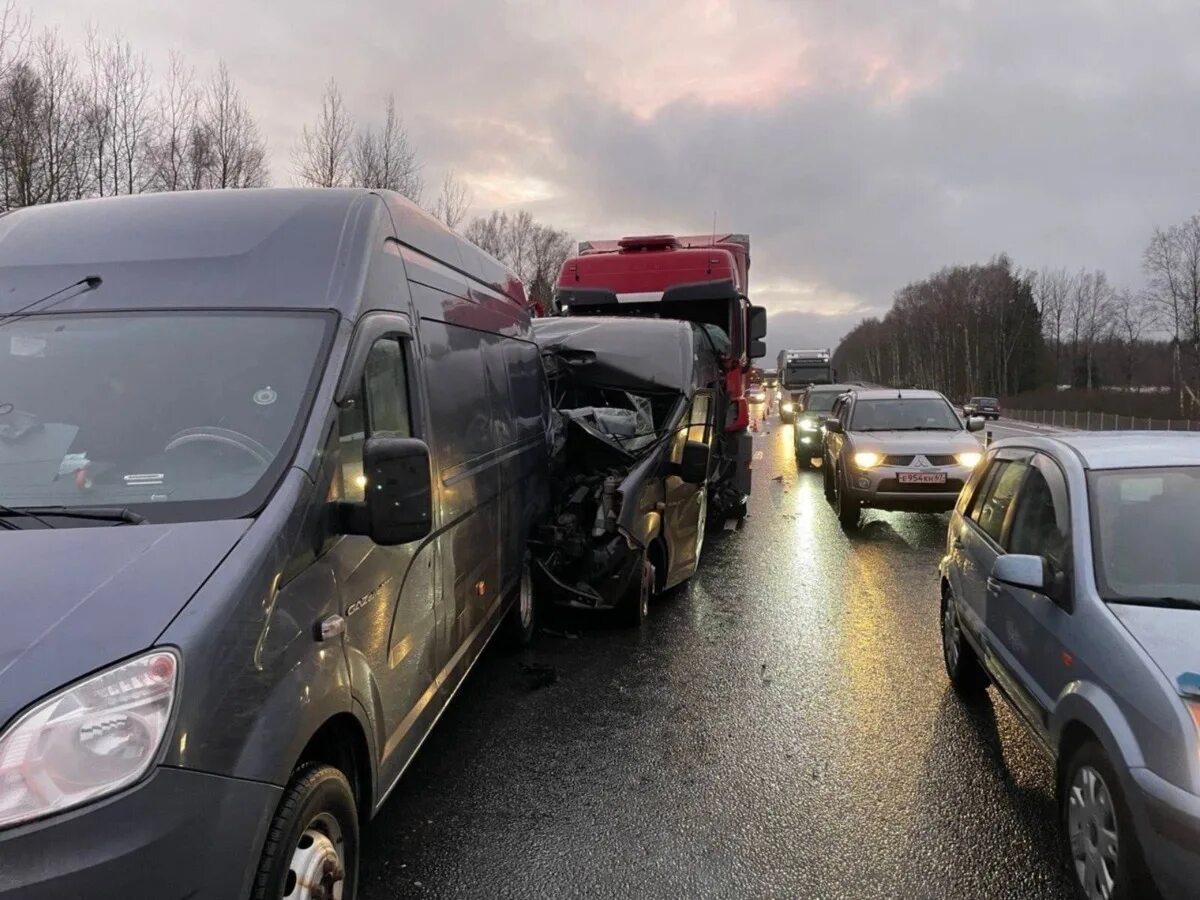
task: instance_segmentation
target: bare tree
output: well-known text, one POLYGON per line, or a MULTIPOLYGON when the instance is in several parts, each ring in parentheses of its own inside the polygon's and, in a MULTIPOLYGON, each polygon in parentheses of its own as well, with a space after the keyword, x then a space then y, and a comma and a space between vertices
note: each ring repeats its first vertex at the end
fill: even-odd
POLYGON ((1113 335, 1121 346, 1126 390, 1132 389, 1140 346, 1146 332, 1151 325, 1151 310, 1144 295, 1124 289, 1115 295, 1112 328, 1113 335))
POLYGON ((201 186, 202 171, 207 168, 206 154, 196 152, 200 126, 200 91, 196 83, 194 70, 179 53, 171 51, 167 79, 160 92, 158 102, 158 134, 153 144, 151 154, 155 189, 169 191, 195 189, 201 186))
POLYGON ((152 187, 154 169, 152 151, 155 113, 149 71, 144 58, 119 36, 104 41, 89 27, 85 50, 88 61, 88 102, 87 119, 91 150, 95 158, 96 192, 102 195, 137 193, 152 187))
POLYGON ((548 310, 552 304, 553 289, 560 267, 573 250, 573 242, 566 232, 536 222, 529 212, 523 210, 513 214, 496 210, 487 216, 474 218, 463 232, 466 238, 504 263, 515 272, 527 289, 530 299, 543 310, 548 310))
POLYGON ((213 75, 204 94, 201 129, 204 133, 207 154, 211 160, 205 186, 218 189, 259 187, 267 185, 266 147, 257 124, 249 112, 232 80, 227 67, 222 60, 213 75))
POLYGON ((304 184, 320 187, 335 187, 347 185, 352 177, 353 122, 344 107, 340 92, 335 81, 331 78, 326 87, 317 121, 311 130, 305 125, 299 144, 293 149, 293 163, 296 177, 304 184))
POLYGON ((1180 224, 1164 230, 1156 229, 1144 254, 1143 264, 1149 279, 1151 302, 1158 308, 1161 319, 1172 335, 1172 377, 1180 413, 1198 405, 1197 393, 1200 389, 1200 214, 1180 224))
POLYGON ((439 193, 435 200, 430 212, 450 228, 455 228, 463 221, 472 202, 472 196, 468 187, 458 179, 453 170, 448 170, 444 175, 439 193))
POLYGON ((1073 289, 1073 277, 1064 269, 1043 269, 1033 280, 1035 298, 1042 317, 1042 323, 1046 336, 1051 340, 1053 347, 1054 381, 1056 385, 1061 383, 1061 366, 1064 320, 1067 310, 1069 298, 1073 289))
POLYGON ((386 101, 384 122, 378 130, 369 127, 356 136, 351 156, 352 180, 355 185, 375 189, 383 189, 396 191, 419 204, 423 187, 417 155, 401 120, 396 114, 394 97, 389 95, 386 101))
POLYGON ((29 21, 28 16, 18 11, 15 0, 5 0, 0 6, 0 82, 6 81, 12 69, 22 57, 29 34, 29 21))

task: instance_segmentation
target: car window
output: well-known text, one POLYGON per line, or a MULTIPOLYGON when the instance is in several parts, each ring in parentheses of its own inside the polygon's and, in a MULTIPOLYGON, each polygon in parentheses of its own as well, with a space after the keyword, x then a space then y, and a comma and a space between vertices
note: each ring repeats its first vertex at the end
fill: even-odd
POLYGON ((411 419, 405 349, 403 343, 394 336, 377 340, 369 352, 362 381, 352 398, 339 412, 339 433, 341 464, 340 496, 348 502, 360 502, 364 499, 363 448, 366 438, 373 434, 383 433, 400 437, 412 437, 411 419))
POLYGON ((1052 490, 1051 479, 1058 481, 1048 463, 1030 469, 1018 495, 1007 549, 1010 553, 1042 556, 1049 560, 1061 571, 1065 565, 1069 528, 1069 513, 1066 503, 1065 492, 1052 490))
POLYGON ((1010 506, 1029 467, 1026 463, 1009 460, 998 460, 993 466, 987 482, 972 510, 971 517, 983 531, 999 543, 1010 506))

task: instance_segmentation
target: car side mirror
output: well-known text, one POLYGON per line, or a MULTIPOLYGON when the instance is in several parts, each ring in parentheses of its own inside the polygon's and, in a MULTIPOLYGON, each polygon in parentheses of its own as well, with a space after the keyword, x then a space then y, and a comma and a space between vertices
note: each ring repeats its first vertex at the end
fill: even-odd
POLYGON ((707 480, 710 458, 710 447, 702 441, 687 441, 684 446, 681 461, 678 467, 678 473, 681 480, 689 484, 702 484, 707 480))
POLYGON ((767 311, 765 307, 757 306, 751 306, 749 310, 749 336, 752 341, 760 340, 766 337, 767 331, 767 311))
POLYGON ((842 434, 844 430, 841 422, 838 418, 830 417, 825 420, 824 426, 827 433, 842 434))
POLYGON ((990 577, 997 582, 1042 593, 1046 592, 1047 588, 1051 581, 1049 574, 1047 561, 1042 557, 1028 554, 1004 554, 996 558, 990 577))
POLYGON ((432 528, 432 483, 429 447, 419 439, 378 436, 367 440, 364 446, 365 501, 360 504, 349 504, 342 521, 345 533, 366 535, 379 545, 388 546, 412 542, 428 535, 432 528))
POLYGON ((977 432, 982 430, 985 426, 985 421, 982 417, 972 416, 967 418, 967 430, 971 432, 977 432))

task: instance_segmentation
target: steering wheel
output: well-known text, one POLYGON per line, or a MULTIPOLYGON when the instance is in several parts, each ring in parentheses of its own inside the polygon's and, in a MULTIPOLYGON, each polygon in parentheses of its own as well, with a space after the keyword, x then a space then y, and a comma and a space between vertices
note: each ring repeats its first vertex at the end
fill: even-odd
POLYGON ((273 456, 266 447, 252 438, 240 432, 214 426, 201 426, 182 430, 171 437, 165 447, 163 452, 169 452, 183 446, 196 443, 210 443, 233 447, 251 456, 265 467, 269 465, 273 456))

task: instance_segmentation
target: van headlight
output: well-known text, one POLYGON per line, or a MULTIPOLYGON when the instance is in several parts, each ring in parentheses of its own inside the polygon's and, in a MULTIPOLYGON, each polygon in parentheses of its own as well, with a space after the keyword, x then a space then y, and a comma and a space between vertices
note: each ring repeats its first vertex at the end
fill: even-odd
POLYGON ((861 469, 870 469, 879 465, 882 461, 883 457, 879 453, 867 451, 856 452, 853 457, 855 466, 861 469))
POLYGON ((970 468, 974 468, 982 460, 982 453, 974 451, 968 451, 956 454, 955 458, 959 465, 970 468))
POLYGON ((784 402, 781 407, 782 411, 789 413, 794 410, 794 404, 791 402, 784 402))
POLYGON ((176 693, 179 662, 174 650, 159 649, 115 666, 64 689, 23 712, 0 736, 0 827, 53 814, 118 791, 141 778, 154 763, 168 727, 176 693))

